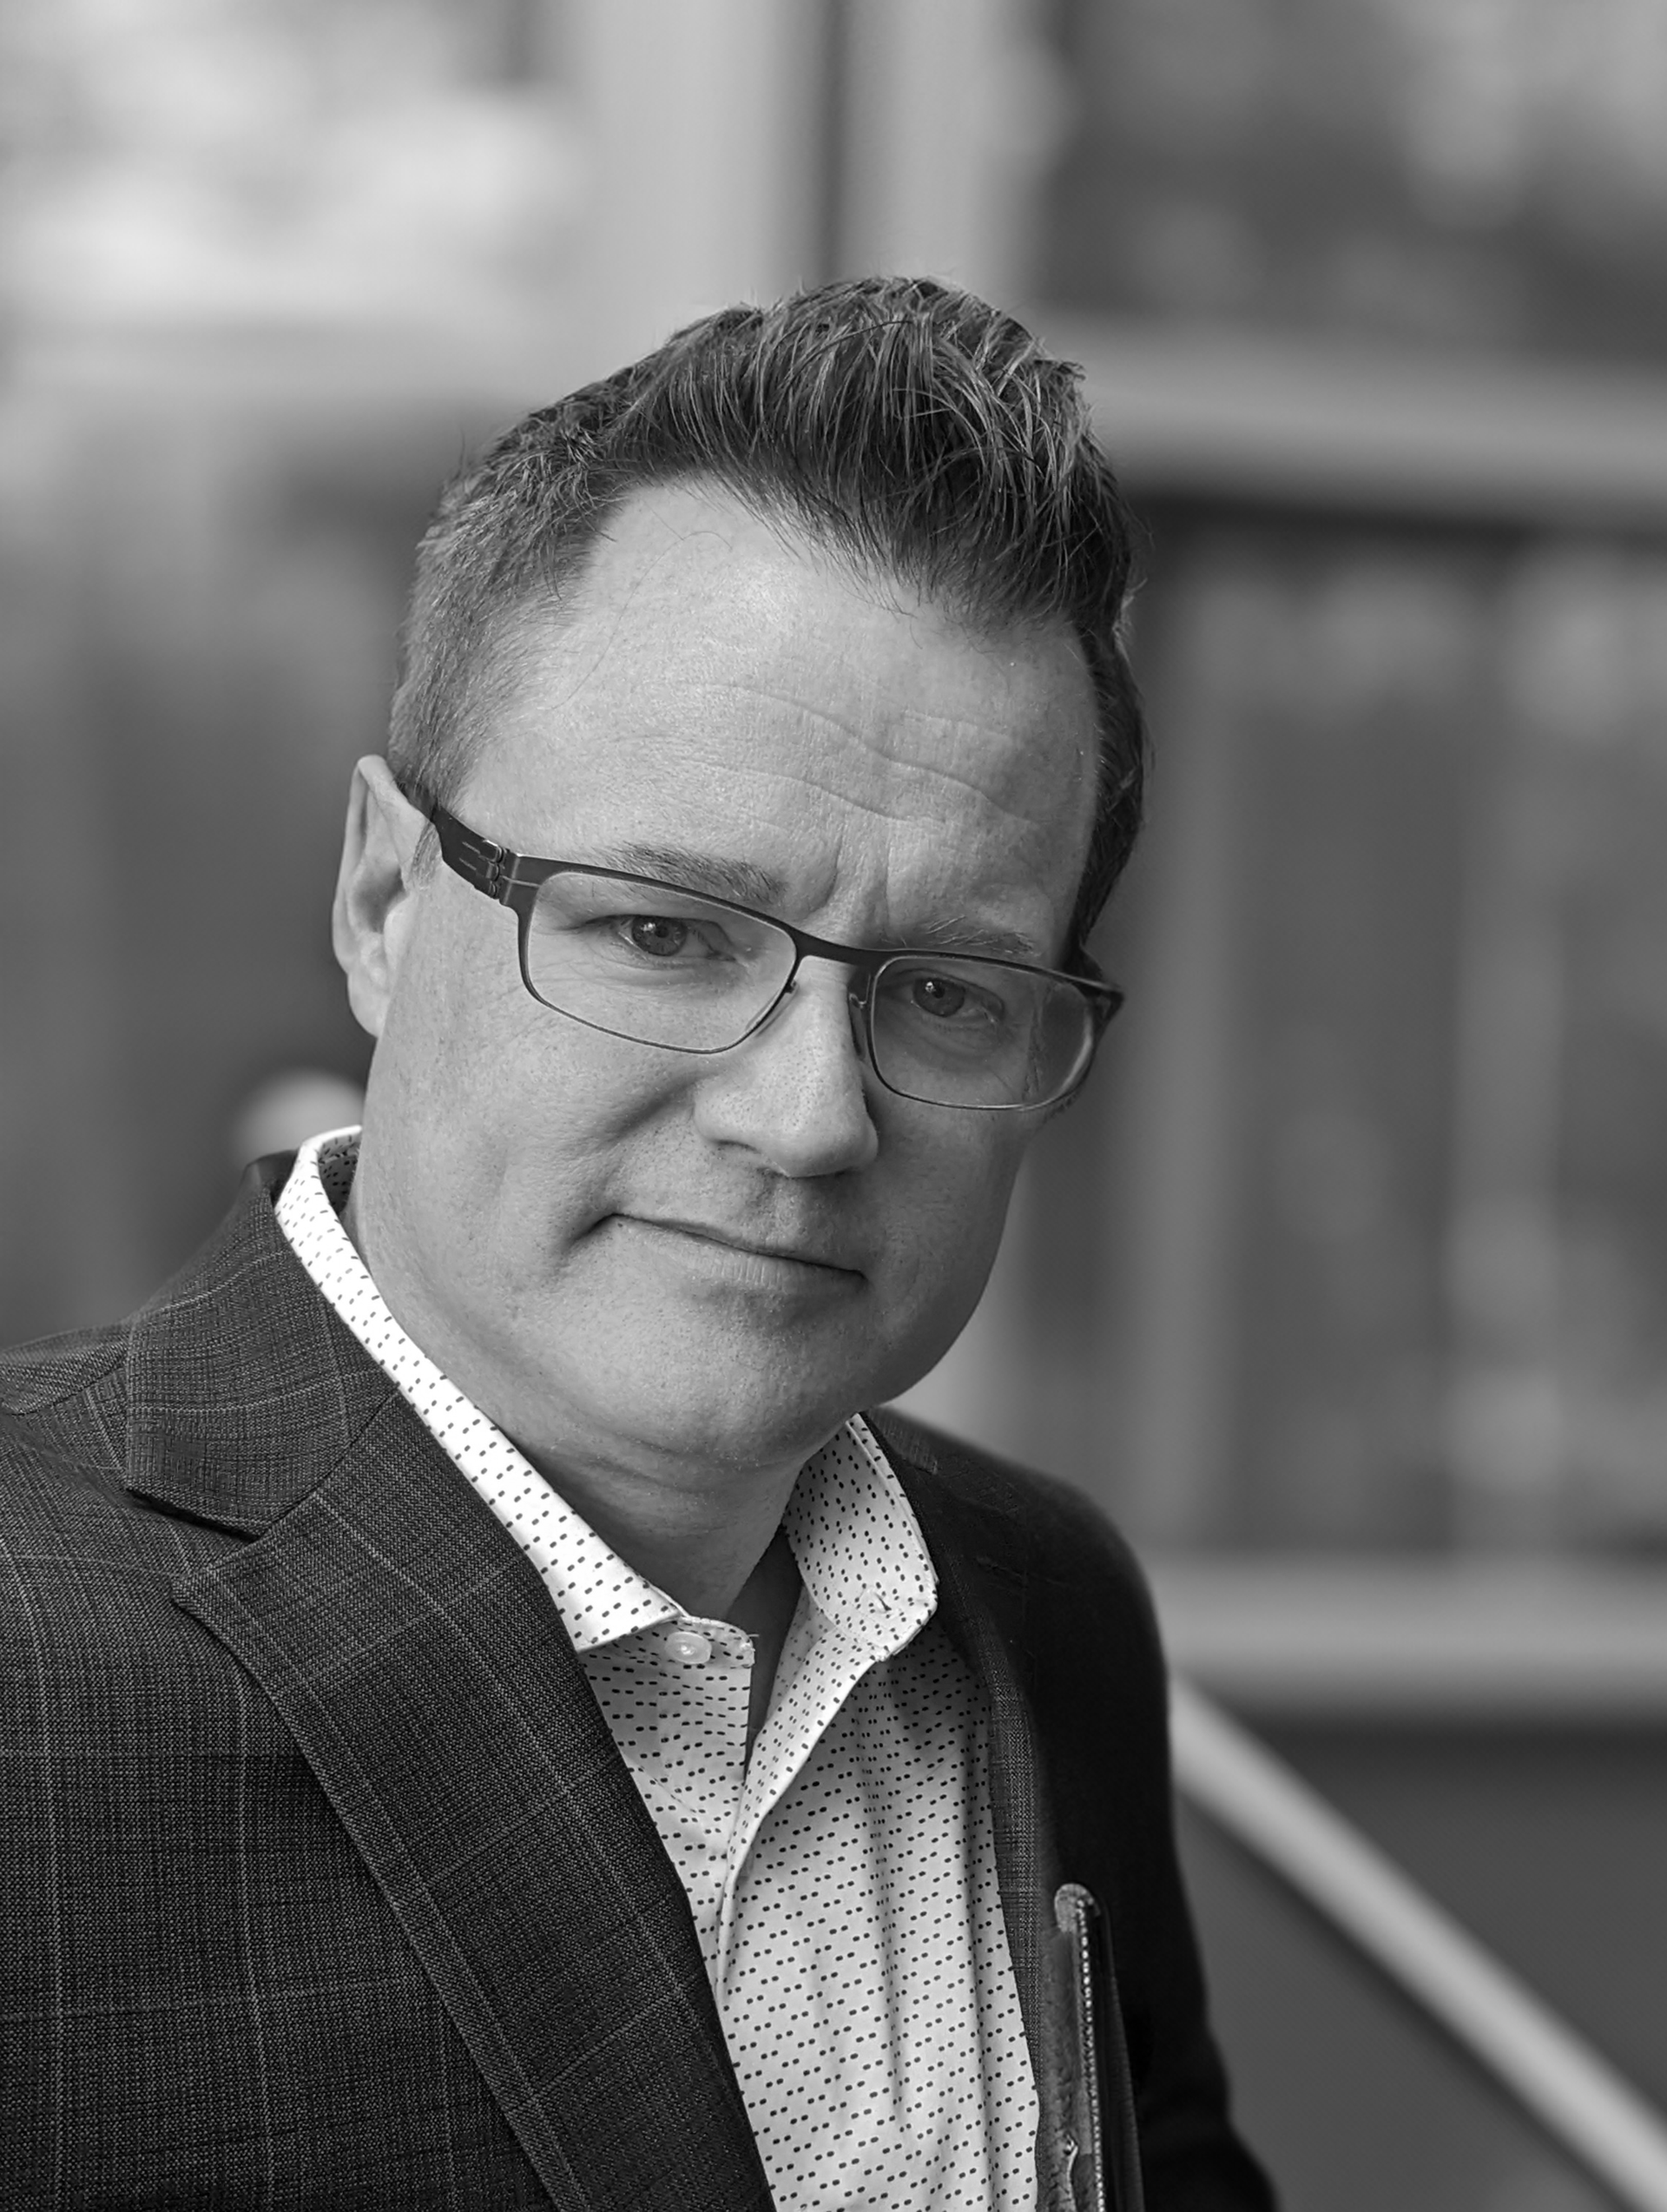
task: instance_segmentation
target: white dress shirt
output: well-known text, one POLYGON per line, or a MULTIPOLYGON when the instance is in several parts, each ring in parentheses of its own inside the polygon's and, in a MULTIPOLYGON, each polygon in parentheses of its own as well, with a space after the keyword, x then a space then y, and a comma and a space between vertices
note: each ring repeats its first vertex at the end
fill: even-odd
POLYGON ((1000 1905, 987 1783, 988 1740, 970 1676, 936 1620, 936 1575, 914 1516, 874 1435, 855 1417, 801 1469, 783 1520, 802 1583, 762 1730, 746 1753, 753 1639, 728 1622, 689 1616, 625 1563, 410 1339, 389 1311, 339 1219, 357 1159, 356 1129, 317 1136, 303 1147, 277 1207, 280 1226, 322 1293, 537 1568, 685 1890, 747 2110, 781 2212, 1028 2212, 1035 2202, 1038 2101, 1000 1905))

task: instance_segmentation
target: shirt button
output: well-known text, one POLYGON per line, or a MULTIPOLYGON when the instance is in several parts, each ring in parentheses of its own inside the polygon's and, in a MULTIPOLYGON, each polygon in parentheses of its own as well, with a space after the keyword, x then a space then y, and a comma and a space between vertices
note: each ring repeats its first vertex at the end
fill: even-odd
POLYGON ((710 1659, 712 1647, 710 1639, 700 1632, 690 1628, 676 1628, 669 1632, 664 1640, 666 1648, 671 1657, 682 1664, 693 1667, 704 1665, 710 1659))

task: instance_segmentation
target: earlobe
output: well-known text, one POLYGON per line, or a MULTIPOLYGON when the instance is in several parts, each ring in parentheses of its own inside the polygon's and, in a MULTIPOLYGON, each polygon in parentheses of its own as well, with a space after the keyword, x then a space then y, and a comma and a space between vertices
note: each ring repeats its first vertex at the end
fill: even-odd
POLYGON ((346 980, 350 1005, 358 1021, 373 1038, 381 1035, 412 915, 412 862, 424 823, 422 815, 399 791, 385 759, 368 756, 356 764, 350 789, 342 854, 333 910, 333 944, 346 980))

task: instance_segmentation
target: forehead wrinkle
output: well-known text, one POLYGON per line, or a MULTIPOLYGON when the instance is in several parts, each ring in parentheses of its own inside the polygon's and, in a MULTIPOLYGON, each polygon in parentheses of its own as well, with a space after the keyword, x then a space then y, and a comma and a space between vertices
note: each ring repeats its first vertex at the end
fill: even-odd
MULTIPOLYGON (((916 701, 898 702, 893 711, 875 722, 837 714, 820 702, 775 690, 764 683, 744 680, 729 686, 754 701, 778 705, 860 749, 880 767, 913 784, 942 780, 968 792, 984 807, 1005 819, 1035 826, 1029 816, 1009 807, 979 778, 980 749, 992 736, 1011 754, 1013 773, 1022 770, 1029 748, 1014 745, 998 710, 983 723, 916 701), (907 733, 913 742, 898 750, 886 742, 889 732, 907 733), (957 766, 957 757, 970 757, 967 767, 957 766)), ((825 795, 849 800, 876 817, 886 818, 884 806, 866 806, 845 786, 807 776, 801 779, 825 795)), ((1074 747, 1076 766, 1081 770, 1091 749, 1079 743, 1074 747)))
MULTIPOLYGON (((981 810, 1000 821, 1015 824, 1037 839, 1045 835, 1042 826, 1019 809, 1005 804, 970 775, 959 774, 946 763, 935 762, 929 763, 896 763, 913 783, 946 782, 966 791, 978 802, 981 810)), ((841 807, 894 829, 915 815, 904 816, 883 802, 873 802, 846 788, 801 772, 794 780, 822 797, 838 801, 841 807)))
MULTIPOLYGON (((852 716, 835 713, 821 700, 781 686, 777 671, 755 672, 744 670, 708 679, 697 688, 721 693, 735 692, 758 704, 778 707, 814 723, 825 723, 841 735, 873 749, 879 730, 918 728, 928 733, 976 731, 980 737, 1006 734, 1002 703, 992 697, 982 719, 973 711, 983 701, 969 700, 960 710, 930 704, 919 699, 894 697, 884 683, 871 680, 866 686, 873 703, 870 711, 852 716)), ((915 763, 906 758, 896 762, 900 768, 930 769, 935 763, 928 759, 915 763)))

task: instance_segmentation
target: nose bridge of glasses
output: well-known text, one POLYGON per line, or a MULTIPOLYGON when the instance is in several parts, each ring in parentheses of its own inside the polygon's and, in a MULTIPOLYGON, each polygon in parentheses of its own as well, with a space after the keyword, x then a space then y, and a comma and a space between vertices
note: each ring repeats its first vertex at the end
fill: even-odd
POLYGON ((778 923, 774 926, 792 948, 791 964, 771 1003, 766 1020, 774 1019, 784 1003, 797 994, 801 974, 807 961, 829 966, 842 971, 844 994, 851 1013, 854 1038, 866 1054, 868 1048, 866 1028, 874 974, 889 954, 867 954, 860 948, 844 946, 778 923))
POLYGON ((792 968, 784 988, 790 991, 796 986, 799 972, 807 960, 830 965, 845 970, 847 994, 860 1006, 866 1003, 876 972, 895 954, 890 952, 876 951, 823 938, 778 921, 773 926, 792 944, 793 954, 792 968))
POLYGON ((873 954, 815 936, 774 920, 770 926, 781 941, 791 948, 791 964, 768 1005, 748 1033, 754 1036, 776 1023, 787 1002, 796 997, 801 973, 807 961, 843 970, 843 994, 850 1027, 852 1044, 859 1061, 872 1069, 875 1055, 870 1022, 873 982, 875 973, 889 954, 873 954))

